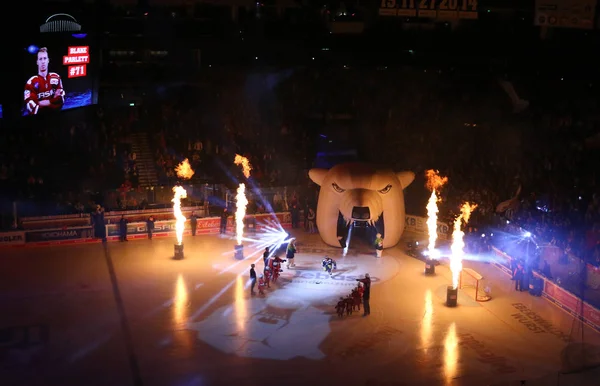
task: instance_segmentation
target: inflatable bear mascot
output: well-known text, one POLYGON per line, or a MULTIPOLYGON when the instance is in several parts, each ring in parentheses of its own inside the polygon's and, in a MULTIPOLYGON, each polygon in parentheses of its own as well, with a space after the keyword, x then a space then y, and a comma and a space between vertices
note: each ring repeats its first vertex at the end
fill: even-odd
POLYGON ((347 163, 334 166, 330 170, 314 168, 309 171, 310 179, 321 187, 318 199, 316 222, 322 240, 330 246, 341 247, 340 238, 346 235, 340 235, 338 224, 342 216, 346 225, 355 222, 363 222, 376 227, 378 232, 383 234, 384 242, 383 248, 389 248, 395 246, 399 241, 403 232, 405 223, 405 211, 403 189, 412 183, 415 176, 413 172, 407 171, 395 173, 391 170, 381 169, 367 164, 355 163, 347 163))

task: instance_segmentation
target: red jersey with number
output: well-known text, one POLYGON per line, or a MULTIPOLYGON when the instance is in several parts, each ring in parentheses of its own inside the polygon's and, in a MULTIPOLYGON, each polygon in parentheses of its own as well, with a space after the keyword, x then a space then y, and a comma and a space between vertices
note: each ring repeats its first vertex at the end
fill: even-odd
POLYGON ((61 78, 57 73, 50 72, 47 76, 37 75, 30 78, 25 85, 24 96, 24 100, 27 111, 30 115, 35 115, 45 111, 58 110, 62 108, 64 103, 64 92, 61 78), (40 106, 39 102, 45 100, 51 101, 49 106, 40 106))

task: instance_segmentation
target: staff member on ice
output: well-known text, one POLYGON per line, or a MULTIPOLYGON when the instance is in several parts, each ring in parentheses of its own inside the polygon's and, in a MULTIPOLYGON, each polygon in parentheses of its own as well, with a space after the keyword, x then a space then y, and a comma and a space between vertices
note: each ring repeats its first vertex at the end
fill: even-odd
POLYGON ((121 242, 128 241, 127 238, 127 222, 128 224, 127 218, 126 220, 123 214, 121 218, 119 221, 119 230, 120 240, 121 242))
POLYGON ((197 222, 198 217, 195 213, 195 211, 192 211, 190 218, 190 223, 192 236, 196 236, 197 222))
POLYGON ((155 228, 155 220, 153 216, 150 216, 146 222, 146 230, 147 228, 148 239, 152 240, 153 232, 155 228))
POLYGON ((367 316, 370 315, 370 291, 371 281, 369 273, 366 273, 364 279, 356 279, 356 281, 361 282, 363 285, 363 304, 364 312, 363 316, 367 316))

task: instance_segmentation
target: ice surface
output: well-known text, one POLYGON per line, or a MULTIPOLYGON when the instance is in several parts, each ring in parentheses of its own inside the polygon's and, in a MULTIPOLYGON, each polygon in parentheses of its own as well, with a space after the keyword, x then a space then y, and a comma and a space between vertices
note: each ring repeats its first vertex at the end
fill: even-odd
POLYGON ((101 385, 133 385, 138 376, 143 385, 183 386, 188 385, 517 385, 525 379, 528 385, 597 385, 600 336, 543 299, 513 290, 515 283, 491 265, 480 262, 464 262, 485 277, 494 294, 491 302, 475 303, 470 289, 460 290, 457 308, 446 308, 446 286, 451 283, 451 274, 444 265, 438 267, 436 276, 424 276, 424 263, 404 254, 404 244, 385 252, 380 260, 368 246, 355 239, 346 257, 342 257, 342 250, 325 246, 317 236, 298 231, 297 268, 285 269, 277 283, 272 284, 265 297, 250 296, 248 268, 256 260, 258 273, 263 269, 262 252, 245 245, 246 260, 234 260, 232 239, 215 236, 185 237, 185 260, 172 260, 174 239, 142 240, 108 244, 108 255, 101 244, 42 248, 2 249, 0 260, 0 302, 0 377, 3 385, 101 385), (366 272, 374 278, 371 300, 372 315, 364 318, 360 312, 340 319, 333 308, 339 297, 347 294, 366 272), (331 279, 322 271, 320 263, 326 254, 337 260, 338 269, 331 279), (112 261, 124 314, 120 313, 106 259, 112 261))

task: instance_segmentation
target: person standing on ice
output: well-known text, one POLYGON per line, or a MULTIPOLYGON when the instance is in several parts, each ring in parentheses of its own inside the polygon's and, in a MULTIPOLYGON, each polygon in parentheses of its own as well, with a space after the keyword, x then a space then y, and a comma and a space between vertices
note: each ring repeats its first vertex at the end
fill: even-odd
POLYGON ((382 236, 379 232, 378 234, 377 232, 375 241, 374 243, 376 251, 376 255, 378 258, 382 257, 383 245, 383 241, 384 241, 382 236))
POLYGON ((195 211, 192 211, 190 217, 190 223, 192 236, 194 236, 196 235, 197 225, 197 221, 198 217, 195 213, 195 211))
POLYGON ((288 270, 291 267, 295 267, 294 259, 295 257, 295 253, 297 252, 296 245, 296 240, 292 239, 288 244, 286 252, 287 266, 288 270))
POLYGON ((251 264, 250 272, 249 272, 251 283, 251 296, 255 295, 254 289, 257 281, 257 278, 255 270, 255 264, 251 264))
POLYGON ((119 222, 119 230, 120 240, 121 242, 128 241, 127 238, 127 222, 128 224, 127 218, 126 220, 123 214, 119 222))
POLYGON ((367 272, 364 279, 357 279, 355 280, 363 284, 363 293, 362 295, 364 312, 363 316, 367 316, 370 315, 370 291, 371 281, 370 276, 367 272))
POLYGON ((268 266, 268 262, 270 255, 270 247, 266 247, 263 253, 263 259, 265 268, 266 267, 268 266))
POLYGON ((150 216, 146 222, 146 227, 148 238, 148 239, 152 240, 153 232, 155 228, 155 220, 153 216, 150 216))

